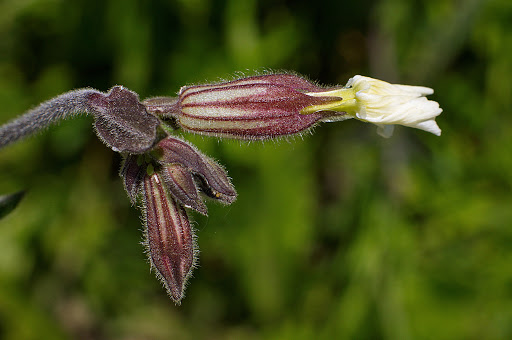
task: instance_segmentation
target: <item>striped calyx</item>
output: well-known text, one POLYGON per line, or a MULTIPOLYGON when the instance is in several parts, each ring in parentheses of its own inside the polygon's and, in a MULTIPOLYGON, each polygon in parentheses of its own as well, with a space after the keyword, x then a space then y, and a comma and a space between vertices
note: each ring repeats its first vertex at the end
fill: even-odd
POLYGON ((185 209, 171 196, 166 191, 160 174, 156 172, 150 175, 146 175, 143 182, 144 200, 144 214, 147 251, 152 267, 156 270, 157 276, 162 282, 172 300, 179 304, 183 297, 186 283, 192 272, 196 259, 196 250, 193 231, 185 209))
POLYGON ((264 139, 295 134, 307 130, 320 120, 334 115, 341 116, 341 112, 315 112, 307 115, 301 114, 302 110, 310 106, 320 106, 340 99, 335 98, 310 96, 306 94, 325 90, 300 77, 289 74, 274 74, 270 75, 255 76, 218 84, 183 87, 179 93, 178 99, 172 98, 167 99, 160 97, 144 101, 147 111, 165 117, 174 117, 179 127, 191 132, 222 137, 242 139, 264 139))

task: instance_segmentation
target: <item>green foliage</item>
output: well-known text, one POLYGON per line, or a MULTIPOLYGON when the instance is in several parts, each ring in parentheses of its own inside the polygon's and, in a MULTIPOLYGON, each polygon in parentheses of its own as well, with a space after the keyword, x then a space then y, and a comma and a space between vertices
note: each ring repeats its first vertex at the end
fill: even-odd
POLYGON ((0 220, 0 337, 6 339, 123 339, 345 339, 503 339, 512 337, 512 175, 512 155, 508 149, 512 144, 512 3, 508 0, 478 1, 431 0, 329 1, 250 1, 230 0, 158 1, 112 0, 108 1, 12 0, 0 2, 0 124, 47 99, 72 89, 88 86, 104 91, 119 83, 144 96, 173 95, 182 85, 229 78, 237 71, 268 68, 295 70, 325 84, 343 84, 353 75, 362 74, 391 81, 432 87, 444 112, 437 120, 444 134, 439 138, 422 131, 398 127, 390 141, 378 137, 373 126, 353 121, 318 126, 313 136, 266 143, 243 143, 186 135, 200 150, 224 163, 239 193, 239 200, 229 207, 210 204, 208 217, 194 215, 200 249, 200 261, 181 307, 174 306, 151 272, 142 250, 139 212, 131 206, 117 175, 120 159, 95 137, 88 117, 65 122, 44 133, 0 151, 0 194, 29 190, 17 208, 0 220))

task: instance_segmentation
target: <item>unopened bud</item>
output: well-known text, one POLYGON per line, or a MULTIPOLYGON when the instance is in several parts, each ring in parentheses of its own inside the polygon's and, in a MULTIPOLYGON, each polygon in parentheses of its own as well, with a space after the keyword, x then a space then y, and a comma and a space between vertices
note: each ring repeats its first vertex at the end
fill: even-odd
POLYGON ((203 201, 199 195, 197 186, 191 172, 181 164, 168 164, 170 165, 163 166, 160 172, 167 188, 170 194, 182 204, 186 207, 194 210, 204 215, 207 215, 207 209, 203 201))
MULTIPOLYGON (((225 204, 231 204, 237 197, 236 191, 229 178, 225 170, 217 162, 201 153, 196 148, 185 142, 173 137, 167 137, 156 145, 153 153, 162 165, 168 165, 177 164, 182 166, 195 176, 198 181, 199 188, 207 195, 225 204)), ((201 212, 201 209, 195 209, 201 212)))
POLYGON ((146 241, 148 254, 152 265, 156 270, 158 276, 174 301, 179 304, 184 296, 185 285, 192 272, 196 259, 196 252, 193 232, 185 210, 180 204, 167 193, 162 183, 162 178, 156 172, 151 175, 146 175, 144 179, 144 203, 146 230, 146 241))
POLYGON ((146 173, 146 169, 143 165, 138 162, 137 158, 141 156, 128 155, 125 159, 121 168, 120 175, 123 181, 124 187, 129 198, 133 206, 137 203, 137 199, 140 192, 143 180, 146 173))

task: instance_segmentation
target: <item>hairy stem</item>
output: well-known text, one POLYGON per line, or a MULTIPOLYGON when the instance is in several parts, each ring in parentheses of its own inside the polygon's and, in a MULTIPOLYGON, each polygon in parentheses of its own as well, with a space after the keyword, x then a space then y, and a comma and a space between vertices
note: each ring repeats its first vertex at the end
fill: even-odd
POLYGON ((70 118, 82 113, 92 113, 94 109, 89 105, 89 99, 92 94, 102 94, 98 91, 90 88, 86 88, 68 92, 47 101, 43 103, 19 117, 0 127, 0 148, 8 145, 24 138, 29 135, 37 132, 50 126, 63 119, 70 118))

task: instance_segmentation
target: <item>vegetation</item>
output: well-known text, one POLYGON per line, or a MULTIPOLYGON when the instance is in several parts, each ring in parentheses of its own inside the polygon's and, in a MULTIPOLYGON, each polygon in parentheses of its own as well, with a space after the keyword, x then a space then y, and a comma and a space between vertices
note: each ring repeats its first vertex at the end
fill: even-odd
POLYGON ((102 144, 91 129, 92 118, 69 120, 46 132, 0 151, 0 196, 27 190, 16 209, 0 220, 0 337, 7 339, 337 339, 503 339, 512 337, 512 244, 512 158, 506 146, 512 145, 512 62, 512 3, 508 1, 392 0, 349 2, 202 0, 168 2, 127 0, 93 1, 36 0, 23 2, 11 0, 0 3, 0 124, 43 101, 74 88, 90 86, 104 91, 120 83, 142 96, 173 95, 184 85, 230 78, 239 70, 292 69, 324 84, 343 84, 356 73, 394 82, 432 87, 444 113, 436 120, 443 131, 441 138, 419 130, 397 127, 392 139, 382 139, 372 126, 352 120, 318 127, 314 134, 272 142, 220 141, 214 138, 179 134, 225 165, 238 192, 238 200, 228 207, 209 203, 209 217, 193 214, 200 250, 200 267, 196 269, 181 306, 174 306, 149 269, 142 247, 139 212, 129 203, 119 177, 120 157, 102 144))

